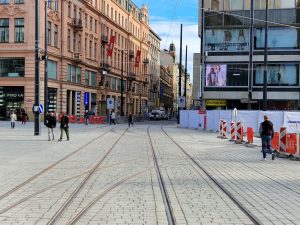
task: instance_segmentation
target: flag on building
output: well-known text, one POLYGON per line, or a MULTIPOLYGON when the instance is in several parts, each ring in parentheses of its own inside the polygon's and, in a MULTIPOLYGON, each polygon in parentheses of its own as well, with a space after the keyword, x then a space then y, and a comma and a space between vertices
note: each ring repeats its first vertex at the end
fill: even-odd
POLYGON ((141 51, 139 50, 137 50, 137 52, 135 60, 135 67, 139 67, 140 62, 141 58, 141 51))
POLYGON ((112 56, 115 42, 116 37, 115 36, 111 36, 110 39, 110 41, 108 47, 108 52, 107 54, 110 58, 112 56))

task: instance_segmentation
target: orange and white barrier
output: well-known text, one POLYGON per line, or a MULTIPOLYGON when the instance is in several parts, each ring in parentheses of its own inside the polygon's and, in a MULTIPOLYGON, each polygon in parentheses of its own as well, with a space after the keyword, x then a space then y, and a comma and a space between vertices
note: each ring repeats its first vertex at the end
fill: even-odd
POLYGON ((223 130, 222 132, 223 128, 222 130, 223 124, 223 119, 221 119, 219 123, 219 133, 218 138, 221 138, 222 136, 222 134, 223 130))
POLYGON ((241 121, 238 121, 237 124, 237 131, 236 135, 237 133, 236 137, 236 140, 239 142, 243 142, 243 125, 241 121))
POLYGON ((287 128, 285 127, 280 127, 279 140, 279 151, 282 152, 286 152, 287 150, 287 128))
POLYGON ((227 123, 224 119, 222 122, 222 133, 221 138, 223 139, 227 139, 227 123))
POLYGON ((230 124, 230 139, 231 141, 235 141, 236 139, 236 133, 235 126, 235 122, 232 121, 230 124))
POLYGON ((297 152, 297 135, 293 133, 289 134, 287 134, 286 137, 287 140, 286 145, 286 153, 291 154, 296 154, 297 152))
POLYGON ((279 132, 275 132, 274 135, 274 136, 271 142, 271 145, 273 149, 279 151, 279 132))

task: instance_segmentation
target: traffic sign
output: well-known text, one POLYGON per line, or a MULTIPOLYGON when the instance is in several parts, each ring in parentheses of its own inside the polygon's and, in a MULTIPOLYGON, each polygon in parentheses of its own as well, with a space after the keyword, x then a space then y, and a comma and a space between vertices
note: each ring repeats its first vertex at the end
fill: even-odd
POLYGON ((178 107, 180 108, 184 108, 185 106, 185 98, 186 97, 182 96, 178 98, 178 107))
POLYGON ((107 109, 114 109, 114 98, 107 98, 107 109))
POLYGON ((44 107, 41 103, 39 106, 39 112, 41 115, 44 111, 44 107))

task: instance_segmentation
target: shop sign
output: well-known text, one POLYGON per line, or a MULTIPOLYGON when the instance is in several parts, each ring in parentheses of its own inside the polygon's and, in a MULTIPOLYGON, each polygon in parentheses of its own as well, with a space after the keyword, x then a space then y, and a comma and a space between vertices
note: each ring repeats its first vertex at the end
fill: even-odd
POLYGON ((215 107, 220 106, 227 106, 227 100, 206 100, 206 106, 217 106, 215 107))

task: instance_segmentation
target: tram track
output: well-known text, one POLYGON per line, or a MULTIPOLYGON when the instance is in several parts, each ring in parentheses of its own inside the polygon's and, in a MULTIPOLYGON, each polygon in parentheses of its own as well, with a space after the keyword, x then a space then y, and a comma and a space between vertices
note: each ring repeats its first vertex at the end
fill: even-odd
POLYGON ((52 169, 61 163, 67 160, 67 159, 81 151, 87 147, 113 130, 115 128, 112 128, 93 139, 87 143, 78 148, 74 151, 68 154, 62 158, 51 164, 39 172, 32 176, 27 179, 10 190, 0 196, 0 201, 4 199, 23 187, 30 183, 51 170, 52 169))
POLYGON ((263 223, 252 213, 243 205, 240 201, 215 178, 214 179, 213 175, 197 162, 184 148, 179 144, 165 131, 163 127, 161 127, 161 129, 166 136, 183 152, 190 161, 208 177, 224 194, 229 197, 230 200, 235 203, 236 206, 252 221, 254 225, 262 225, 263 223))

